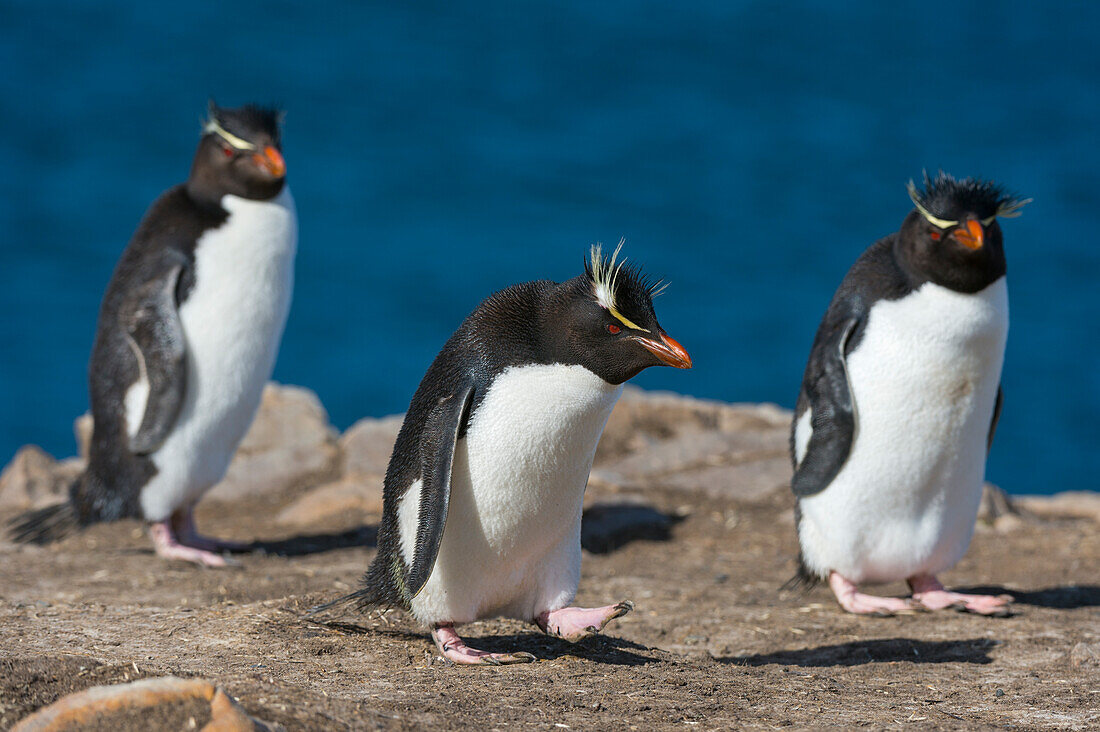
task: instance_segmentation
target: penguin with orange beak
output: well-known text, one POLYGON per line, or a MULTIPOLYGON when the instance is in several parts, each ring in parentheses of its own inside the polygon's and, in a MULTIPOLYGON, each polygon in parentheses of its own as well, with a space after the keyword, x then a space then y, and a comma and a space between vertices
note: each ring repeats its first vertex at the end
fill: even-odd
POLYGON ((226 565, 222 551, 240 546, 198 535, 192 519, 192 508, 209 488, 221 480, 259 405, 263 387, 271 375, 291 300, 297 236, 296 208, 286 183, 286 165, 280 150, 280 113, 250 104, 233 110, 211 104, 187 181, 166 191, 153 203, 121 257, 102 302, 89 370, 91 411, 95 422, 87 468, 70 488, 69 502, 27 513, 15 521, 14 539, 42 544, 88 524, 125 518, 145 518, 158 555, 208 566, 226 565))
POLYGON ((985 615, 1006 615, 1011 598, 948 592, 935 575, 953 566, 969 548, 983 485, 985 465, 1002 403, 1000 379, 1008 329, 1006 261, 999 219, 1016 216, 1027 201, 1016 198, 994 183, 970 178, 960 180, 941 172, 934 180, 925 175, 922 190, 910 181, 908 188, 913 207, 898 232, 878 241, 863 253, 842 281, 818 329, 797 402, 791 437, 798 534, 801 549, 799 578, 807 582, 827 581, 841 606, 852 613, 878 615, 949 607, 985 615), (877 597, 859 592, 859 585, 907 580, 913 595, 907 598, 877 597))
POLYGON ((529 652, 490 652, 467 646, 454 627, 480 619, 504 616, 533 622, 546 633, 574 642, 592 636, 634 607, 628 600, 593 609, 570 606, 579 584, 581 564, 580 532, 583 497, 598 441, 626 380, 652 366, 692 367, 690 355, 658 323, 652 299, 663 288, 618 259, 619 248, 609 258, 594 246, 584 274, 560 283, 543 280, 514 285, 487 298, 470 314, 443 347, 417 388, 398 436, 384 482, 384 506, 376 556, 359 591, 314 610, 352 601, 364 609, 379 606, 403 608, 429 628, 441 655, 460 665, 499 665, 535 661, 529 652))

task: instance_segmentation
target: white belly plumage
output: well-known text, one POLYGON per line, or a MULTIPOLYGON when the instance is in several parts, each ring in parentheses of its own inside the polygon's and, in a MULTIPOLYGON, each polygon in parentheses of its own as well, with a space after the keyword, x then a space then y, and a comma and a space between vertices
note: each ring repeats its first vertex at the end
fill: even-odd
MULTIPOLYGON (((970 542, 984 478, 988 434, 1000 378, 1008 326, 1007 286, 1003 277, 976 294, 963 294, 929 283, 902 299, 874 304, 861 342, 846 361, 858 421, 850 456, 833 482, 822 492, 801 500, 800 540, 807 568, 825 575, 832 569, 854 582, 885 582, 901 580, 922 572, 936 573, 952 566, 963 556, 970 542)), ((795 429, 796 458, 803 458, 810 436, 809 413, 800 414, 795 429)))
MULTIPOLYGON (((483 617, 504 616, 530 620, 543 611, 565 607, 574 597, 580 578, 580 526, 584 492, 599 438, 623 387, 608 384, 582 366, 557 364, 511 367, 496 377, 472 419, 465 437, 456 444, 448 517, 435 566, 424 588, 412 602, 412 613, 424 623, 467 622, 483 617)), ((398 507, 401 550, 407 564, 411 564, 414 552, 421 484, 419 480, 411 485, 398 507)))
POLYGON ((290 304, 293 285, 293 265, 297 241, 296 211, 288 187, 271 201, 254 201, 228 195, 221 201, 230 216, 222 226, 201 236, 195 251, 195 283, 179 312, 187 344, 187 386, 185 400, 175 426, 166 441, 151 457, 158 471, 141 492, 141 504, 147 520, 163 520, 177 508, 197 501, 205 491, 222 478, 235 451, 255 415, 265 383, 271 375, 290 304))

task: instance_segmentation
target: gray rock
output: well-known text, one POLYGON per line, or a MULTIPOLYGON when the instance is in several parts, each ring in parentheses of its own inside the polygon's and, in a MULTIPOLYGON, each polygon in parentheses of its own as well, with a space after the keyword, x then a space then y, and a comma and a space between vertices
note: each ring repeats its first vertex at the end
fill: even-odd
POLYGON ((352 425, 341 437, 339 442, 343 456, 342 473, 347 476, 363 475, 368 476, 385 474, 395 441, 403 420, 403 414, 380 418, 364 418, 352 425))
POLYGON ((82 460, 87 461, 88 457, 94 423, 90 412, 86 412, 74 420, 73 429, 78 449, 78 455, 82 460))
POLYGON ((37 446, 29 445, 21 448, 0 475, 0 508, 22 510, 37 508, 63 501, 67 496, 68 487, 83 469, 83 461, 72 458, 60 462, 37 446))
POLYGON ((999 522, 1003 525, 1017 525, 1027 518, 1027 512, 1023 511, 1008 495, 1004 490, 990 483, 984 483, 983 491, 976 520, 987 524, 996 525, 1002 518, 1012 517, 1008 520, 999 522), (1019 519, 1019 522, 1012 521, 1011 518, 1019 519))
POLYGON ((275 519, 277 524, 298 527, 311 527, 337 518, 352 517, 363 514, 382 514, 382 475, 371 476, 357 475, 313 488, 282 510, 275 519))
POLYGON ((598 451, 593 478, 597 484, 609 484, 629 488, 664 487, 719 496, 734 496, 751 499, 768 495, 789 485, 791 470, 787 455, 790 413, 771 405, 733 405, 664 393, 648 393, 629 388, 613 412, 598 451))
POLYGON ((1068 491, 1046 496, 1015 496, 1014 502, 1027 511, 1037 516, 1045 518, 1088 518, 1100 523, 1100 493, 1085 491, 1068 491))

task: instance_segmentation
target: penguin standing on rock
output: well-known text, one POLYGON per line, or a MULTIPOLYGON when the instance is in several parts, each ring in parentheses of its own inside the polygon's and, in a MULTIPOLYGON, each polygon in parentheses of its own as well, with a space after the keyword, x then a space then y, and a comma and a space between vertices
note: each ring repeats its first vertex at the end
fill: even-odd
POLYGON ((1011 597, 949 593, 934 575, 953 566, 969 547, 983 486, 986 457, 1001 408, 1000 378, 1008 328, 1006 262, 998 218, 1017 216, 1024 203, 993 183, 969 178, 958 180, 942 172, 932 181, 926 174, 922 191, 910 181, 909 194, 915 206, 898 232, 876 242, 858 259, 839 287, 817 332, 796 406, 791 442, 795 472, 792 480, 801 553, 799 578, 812 582, 826 579, 843 608, 855 614, 883 614, 950 607, 984 615, 1004 615, 1011 597), (875 597, 857 592, 858 584, 908 580, 912 599, 875 597))
POLYGON ((583 275, 562 283, 539 281, 512 286, 484 300, 445 344, 419 385, 398 436, 384 482, 384 508, 377 553, 360 590, 314 611, 352 600, 364 609, 375 606, 401 607, 430 628, 439 651, 454 663, 499 665, 535 661, 529 652, 491 653, 468 647, 454 630, 454 625, 501 615, 531 621, 547 633, 574 642, 595 634, 634 607, 628 601, 593 609, 569 607, 578 587, 581 561, 580 533, 583 497, 598 441, 625 382, 649 366, 691 367, 690 355, 658 324, 651 299, 660 289, 635 269, 617 261, 618 247, 608 262, 596 245, 583 275))
POLYGON ((280 150, 279 113, 252 105, 224 110, 212 102, 187 183, 171 188, 153 203, 119 261, 102 302, 90 365, 90 397, 94 426, 87 468, 71 487, 68 503, 30 512, 15 520, 14 539, 42 544, 88 524, 130 517, 152 521, 150 533, 159 556, 211 566, 226 565, 220 550, 242 547, 198 536, 193 526, 192 509, 204 493, 222 478, 258 407, 264 385, 271 375, 291 299, 297 232, 296 210, 285 179, 286 167, 280 150))

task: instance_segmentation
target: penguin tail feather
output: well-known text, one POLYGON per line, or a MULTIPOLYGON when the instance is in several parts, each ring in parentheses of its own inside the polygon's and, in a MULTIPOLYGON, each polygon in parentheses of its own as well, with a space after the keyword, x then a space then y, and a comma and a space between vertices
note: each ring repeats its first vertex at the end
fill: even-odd
POLYGON ((8 532, 11 539, 17 543, 25 543, 44 545, 61 539, 80 528, 80 524, 72 503, 67 502, 28 511, 16 516, 8 525, 8 532))
POLYGON ((811 572, 806 566, 800 554, 796 574, 789 579, 779 588, 784 591, 793 591, 806 592, 824 582, 823 578, 811 572))
POLYGON ((352 605, 359 611, 366 611, 376 607, 391 606, 395 605, 393 594, 389 589, 381 563, 376 560, 369 568, 363 579, 363 585, 360 589, 329 602, 312 607, 306 613, 307 617, 330 609, 352 605))
POLYGON ((309 608, 306 612, 306 616, 311 616, 335 608, 341 608, 352 605, 358 610, 367 610, 374 607, 387 604, 384 599, 380 597, 370 588, 363 588, 326 603, 309 608))

